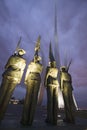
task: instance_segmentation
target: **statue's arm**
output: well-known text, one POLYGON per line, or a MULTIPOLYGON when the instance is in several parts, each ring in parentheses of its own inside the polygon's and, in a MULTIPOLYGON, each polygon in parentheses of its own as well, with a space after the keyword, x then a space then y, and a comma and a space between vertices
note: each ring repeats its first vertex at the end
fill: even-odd
POLYGON ((63 90, 63 77, 61 73, 60 80, 60 86, 62 92, 63 90))
POLYGON ((48 75, 48 66, 46 69, 46 72, 44 80, 44 86, 47 87, 47 83, 48 75))

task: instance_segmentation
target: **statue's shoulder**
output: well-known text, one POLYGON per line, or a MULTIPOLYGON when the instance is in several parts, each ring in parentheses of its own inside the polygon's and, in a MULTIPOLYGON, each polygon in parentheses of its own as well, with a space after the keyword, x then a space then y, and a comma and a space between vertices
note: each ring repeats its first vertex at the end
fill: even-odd
POLYGON ((26 59, 22 57, 21 57, 18 55, 16 55, 15 57, 14 55, 14 59, 17 61, 26 61, 26 59))

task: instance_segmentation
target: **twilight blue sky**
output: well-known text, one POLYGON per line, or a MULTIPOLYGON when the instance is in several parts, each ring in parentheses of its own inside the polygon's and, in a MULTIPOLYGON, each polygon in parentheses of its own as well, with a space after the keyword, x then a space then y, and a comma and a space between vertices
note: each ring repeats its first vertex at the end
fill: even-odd
MULTIPOLYGON (((21 47, 25 49, 27 53, 26 52, 25 58, 27 59, 27 63, 29 63, 31 59, 32 60, 34 54, 35 40, 36 42, 38 36, 41 35, 41 53, 40 53, 43 58, 43 63, 45 67, 48 63, 48 50, 50 40, 52 43, 52 47, 54 47, 54 14, 55 0, 4 0, 0 0, 0 82, 2 73, 4 70, 4 66, 9 56, 13 53, 15 49, 20 36, 22 36, 22 38, 21 47)), ((87 93, 87 0, 56 0, 57 10, 57 19, 58 29, 57 27, 58 35, 58 40, 60 55, 61 62, 62 66, 64 63, 64 59, 67 54, 67 58, 69 61, 72 57, 72 63, 70 67, 70 72, 72 76, 74 90, 77 96, 79 92, 79 95, 76 100, 80 99, 84 99, 80 102, 83 102, 85 99, 84 104, 87 104, 86 91, 87 93)))

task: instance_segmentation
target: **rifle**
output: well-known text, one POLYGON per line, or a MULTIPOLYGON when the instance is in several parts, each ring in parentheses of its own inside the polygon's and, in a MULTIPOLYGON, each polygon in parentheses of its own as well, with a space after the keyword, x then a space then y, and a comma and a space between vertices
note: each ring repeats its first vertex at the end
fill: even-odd
POLYGON ((72 59, 71 59, 67 67, 67 70, 69 70, 69 68, 72 62, 72 59))
POLYGON ((39 51, 40 49, 40 44, 41 36, 39 34, 39 36, 36 43, 35 50, 35 51, 39 51))

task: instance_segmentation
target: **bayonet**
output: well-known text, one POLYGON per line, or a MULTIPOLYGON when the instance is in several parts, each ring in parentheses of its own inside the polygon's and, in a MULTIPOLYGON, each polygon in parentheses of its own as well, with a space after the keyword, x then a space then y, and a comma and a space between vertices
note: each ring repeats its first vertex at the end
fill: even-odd
POLYGON ((72 62, 72 59, 71 59, 67 67, 67 70, 69 70, 69 68, 72 62))
POLYGON ((16 47, 15 52, 16 54, 18 52, 21 41, 21 36, 18 42, 16 47))
POLYGON ((35 51, 39 51, 40 49, 40 44, 41 36, 39 34, 39 36, 36 43, 35 50, 35 51))

